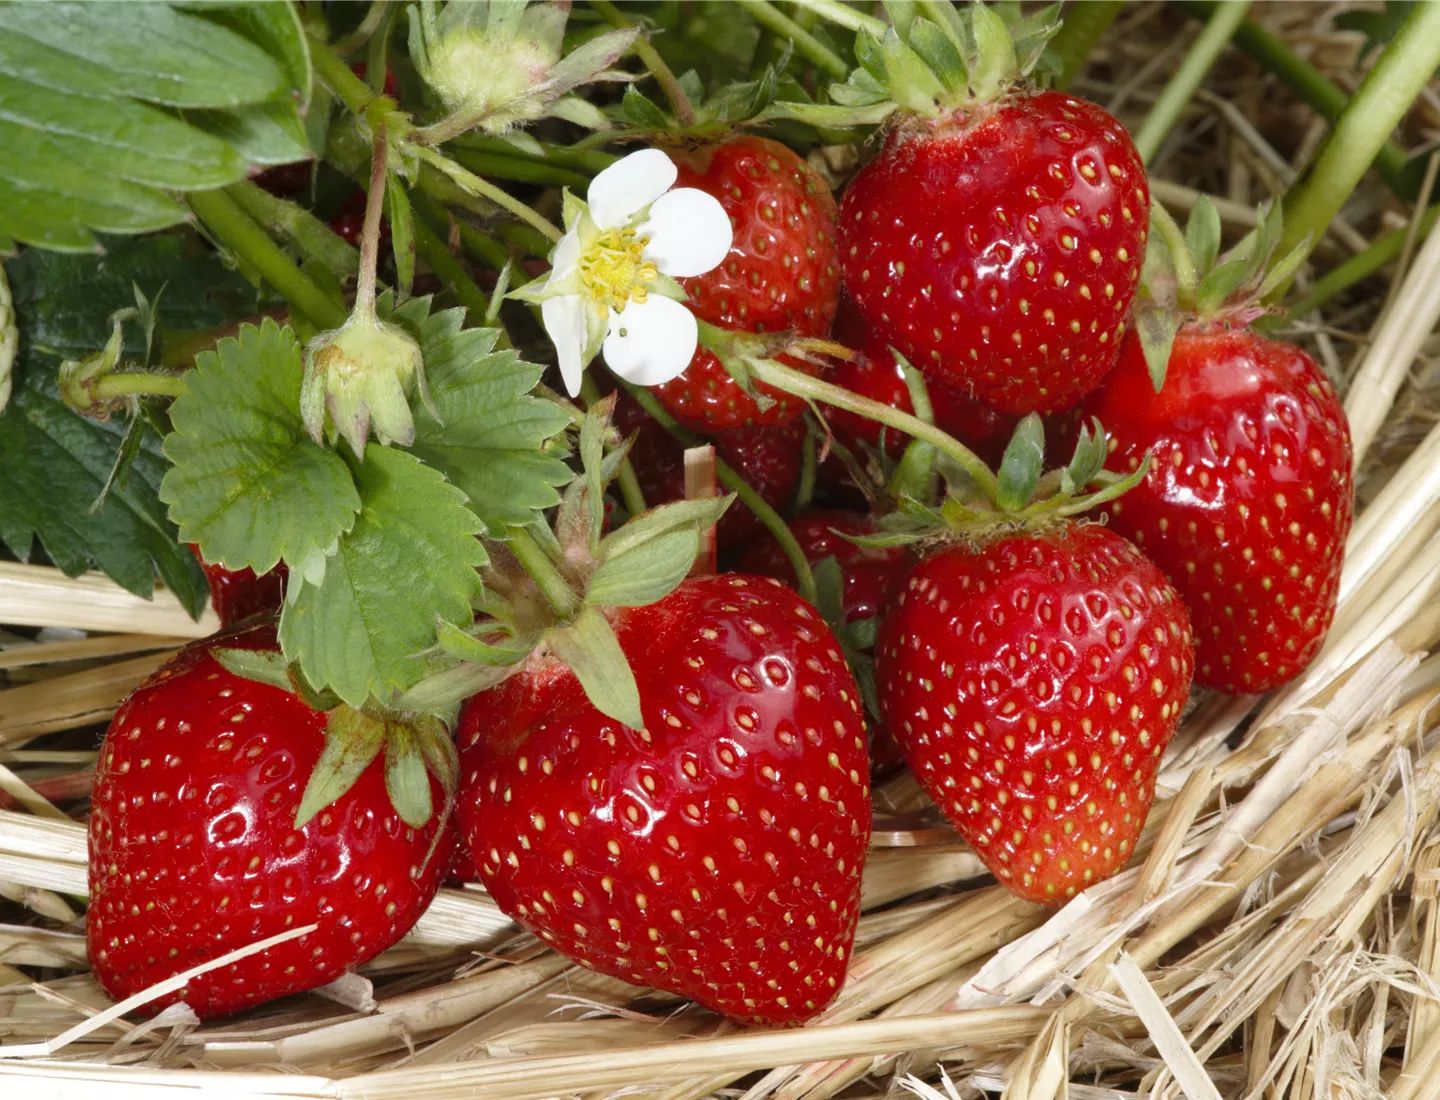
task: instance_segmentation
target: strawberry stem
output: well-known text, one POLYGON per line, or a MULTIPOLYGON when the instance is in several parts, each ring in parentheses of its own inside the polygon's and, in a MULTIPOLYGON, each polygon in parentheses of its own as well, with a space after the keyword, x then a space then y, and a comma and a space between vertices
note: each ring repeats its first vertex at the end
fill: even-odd
POLYGON ((1050 44, 1050 49, 1061 61, 1061 71, 1055 82, 1055 88, 1065 90, 1083 68, 1094 47, 1125 6, 1124 0, 1089 0, 1089 2, 1072 4, 1065 12, 1063 22, 1050 44))
MULTIPOLYGON (((779 544, 797 577, 796 589, 803 598, 814 605, 818 597, 812 570, 804 552, 782 516, 730 466, 717 458, 715 464, 717 478, 725 487, 738 495, 742 503, 757 517, 779 544)), ((683 428, 646 388, 618 378, 619 382, 653 419, 661 424, 669 434, 687 447, 702 446, 706 441, 683 428)))
POLYGON ((844 61, 821 42, 766 0, 735 0, 736 4, 750 14, 755 21, 783 39, 788 38, 799 53, 838 80, 844 81, 849 75, 851 69, 844 61))
POLYGON ((574 616, 581 604, 580 598, 563 576, 537 541, 525 528, 516 526, 508 529, 507 546, 525 571, 536 584, 556 615, 564 621, 574 616))
POLYGON ((1191 46, 1179 68, 1168 81, 1134 137, 1135 146, 1145 164, 1150 165, 1166 137, 1245 17, 1251 0, 1231 0, 1218 6, 1211 14, 1202 32, 1191 46))
POLYGON ((772 360, 758 359, 748 364, 755 379, 792 395, 834 406, 871 419, 928 443, 951 458, 967 473, 990 502, 996 502, 998 491, 997 477, 978 456, 948 434, 916 417, 782 365, 772 360))
MULTIPOLYGON (((1299 302, 1286 308, 1292 316, 1301 316, 1317 308, 1338 294, 1376 273, 1399 256, 1404 249, 1409 228, 1392 231, 1378 238, 1364 251, 1353 256, 1315 281, 1306 295, 1299 302)), ((1440 215, 1440 206, 1430 206, 1420 218, 1417 233, 1417 244, 1431 231, 1440 215)))
MULTIPOLYGON (((632 516, 638 515, 647 510, 647 505, 632 464, 628 456, 621 461, 617 475, 617 479, 626 508, 632 516)), ((602 398, 591 373, 587 371, 582 377, 581 390, 581 398, 587 409, 591 407, 602 398)))
POLYGON ((87 386, 87 390, 94 398, 102 400, 125 396, 141 396, 178 397, 186 393, 188 388, 182 375, 137 372, 129 373, 107 374, 87 386))
MULTIPOLYGON (((688 97, 671 69, 642 33, 634 41, 632 48, 650 72, 665 94, 676 120, 682 128, 692 126, 695 122, 695 110, 688 97)), ((589 0, 589 5, 616 29, 627 29, 634 25, 610 0, 589 0)))
MULTIPOLYGON (((1308 239, 1307 253, 1312 248, 1382 149, 1386 137, 1394 130, 1440 65, 1440 3, 1426 3, 1413 6, 1400 28, 1356 90, 1310 173, 1287 193, 1284 204, 1284 235, 1274 254, 1284 256, 1308 239)), ((1289 281, 1271 292, 1271 301, 1282 297, 1289 281)))
POLYGON ((360 265, 354 307, 356 313, 374 317, 374 312, 381 217, 387 185, 388 146, 384 124, 376 127, 373 138, 371 166, 365 214, 360 245, 360 265))
POLYGON ((252 267, 296 309, 320 329, 338 328, 346 319, 346 310, 321 290, 249 216, 222 190, 187 192, 186 201, 193 212, 213 238, 252 267))
POLYGON ((828 21, 852 31, 865 30, 877 37, 883 36, 888 25, 885 21, 855 9, 838 0, 804 0, 805 9, 828 21))
POLYGON ((489 200, 537 230, 552 241, 558 241, 563 234, 556 226, 517 198, 466 169, 448 157, 427 146, 413 143, 407 147, 422 160, 443 173, 463 190, 489 200))

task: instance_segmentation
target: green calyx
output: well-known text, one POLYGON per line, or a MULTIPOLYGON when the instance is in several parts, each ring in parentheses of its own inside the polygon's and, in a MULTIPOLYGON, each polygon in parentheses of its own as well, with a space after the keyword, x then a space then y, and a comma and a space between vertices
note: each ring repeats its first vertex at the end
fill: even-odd
POLYGON ((1147 248, 1141 285, 1135 308, 1135 326, 1155 389, 1159 391, 1164 381, 1175 335, 1183 325, 1246 325, 1270 310, 1263 302, 1275 290, 1288 284, 1310 250, 1308 237, 1282 256, 1276 255, 1283 236, 1283 213, 1278 202, 1261 208, 1256 227, 1228 251, 1221 253, 1221 222, 1208 196, 1199 196, 1183 229, 1155 199, 1151 204, 1152 235, 1147 248))
MULTIPOLYGON (((683 500, 649 509, 608 533, 604 533, 604 491, 616 474, 634 439, 620 439, 610 427, 615 395, 594 403, 579 425, 579 448, 582 470, 566 488, 552 527, 539 522, 511 529, 507 540, 493 544, 485 580, 487 595, 479 621, 468 631, 443 623, 437 639, 441 657, 460 664, 442 676, 468 676, 471 682, 494 686, 532 660, 556 660, 571 669, 597 710, 637 730, 644 724, 634 674, 611 627, 612 609, 650 605, 672 592, 690 572, 701 549, 701 533, 718 522, 734 497, 683 500)), ((407 695, 427 690, 425 680, 407 695)))
POLYGON ((426 826, 435 812, 429 778, 436 778, 449 804, 458 785, 458 762, 447 722, 437 714, 380 705, 372 700, 359 709, 342 703, 330 692, 315 692, 294 664, 288 664, 279 652, 260 650, 217 648, 211 654, 230 673, 294 694, 311 709, 327 713, 326 744, 309 779, 296 814, 295 826, 298 830, 349 791, 378 756, 384 750, 386 787, 391 803, 403 821, 415 828, 426 826))
POLYGON ((1046 44, 1059 28, 1057 3, 1025 17, 1017 5, 976 3, 962 7, 938 0, 889 0, 884 4, 892 23, 879 38, 863 28, 857 34, 855 52, 860 65, 843 84, 830 85, 831 104, 780 103, 773 106, 769 116, 791 118, 821 126, 848 126, 876 124, 896 114, 932 120, 1000 97, 1008 88, 1032 76, 1058 70, 1058 63, 1046 54, 1046 44))
POLYGON ((879 520, 877 534, 849 538, 858 545, 878 548, 924 543, 977 542, 1020 531, 1038 531, 1082 514, 1123 495, 1146 477, 1151 463, 1148 453, 1137 469, 1122 477, 1103 469, 1110 440, 1097 420, 1082 426, 1071 459, 1065 466, 1045 471, 1044 424, 1034 412, 1021 421, 1008 444, 990 493, 980 491, 972 475, 941 456, 937 465, 949 489, 938 505, 910 495, 899 496, 896 511, 879 520))
POLYGON ((609 69, 631 46, 638 32, 634 29, 615 30, 594 37, 562 58, 563 40, 569 5, 552 3, 529 4, 527 0, 453 0, 442 7, 431 0, 409 8, 411 57, 419 74, 438 94, 450 114, 416 135, 433 145, 475 128, 494 136, 511 138, 528 153, 535 140, 512 130, 546 117, 556 117, 595 130, 609 128, 609 122, 596 106, 570 93, 583 84, 599 80, 627 80, 629 76, 609 69))

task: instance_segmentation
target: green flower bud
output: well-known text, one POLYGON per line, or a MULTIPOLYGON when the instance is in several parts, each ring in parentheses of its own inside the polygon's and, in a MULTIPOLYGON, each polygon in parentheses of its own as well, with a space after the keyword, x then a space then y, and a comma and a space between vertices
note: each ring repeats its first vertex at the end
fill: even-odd
POLYGON ((419 345, 400 327, 380 321, 368 312, 356 311, 340 329, 319 334, 307 347, 304 379, 301 394, 301 416, 310 435, 318 443, 323 440, 326 412, 336 432, 347 440, 356 455, 363 458, 365 443, 373 425, 376 438, 383 444, 411 444, 414 439, 414 422, 408 398, 418 380, 423 387, 423 363, 419 345))

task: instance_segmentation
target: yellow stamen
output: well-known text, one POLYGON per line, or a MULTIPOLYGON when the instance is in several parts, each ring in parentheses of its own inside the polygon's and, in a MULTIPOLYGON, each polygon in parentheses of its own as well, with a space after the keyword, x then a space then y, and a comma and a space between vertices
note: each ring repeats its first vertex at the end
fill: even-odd
POLYGON ((643 259, 643 250, 649 242, 649 237, 638 237, 634 229, 608 230, 601 234, 593 246, 581 256, 579 263, 582 278, 591 300, 618 313, 622 312, 630 301, 644 304, 648 295, 647 284, 658 278, 659 273, 655 263, 643 259))

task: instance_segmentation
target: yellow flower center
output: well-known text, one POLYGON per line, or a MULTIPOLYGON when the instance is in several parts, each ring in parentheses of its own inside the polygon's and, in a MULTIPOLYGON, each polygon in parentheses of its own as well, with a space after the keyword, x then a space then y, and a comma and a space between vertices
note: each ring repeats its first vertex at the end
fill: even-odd
POLYGON ((659 273, 655 263, 643 259, 643 249, 649 242, 649 237, 638 237, 634 229, 608 230, 601 234, 595 244, 580 257, 579 266, 583 282, 592 300, 618 313, 631 301, 644 304, 648 296, 647 284, 655 280, 659 273))

